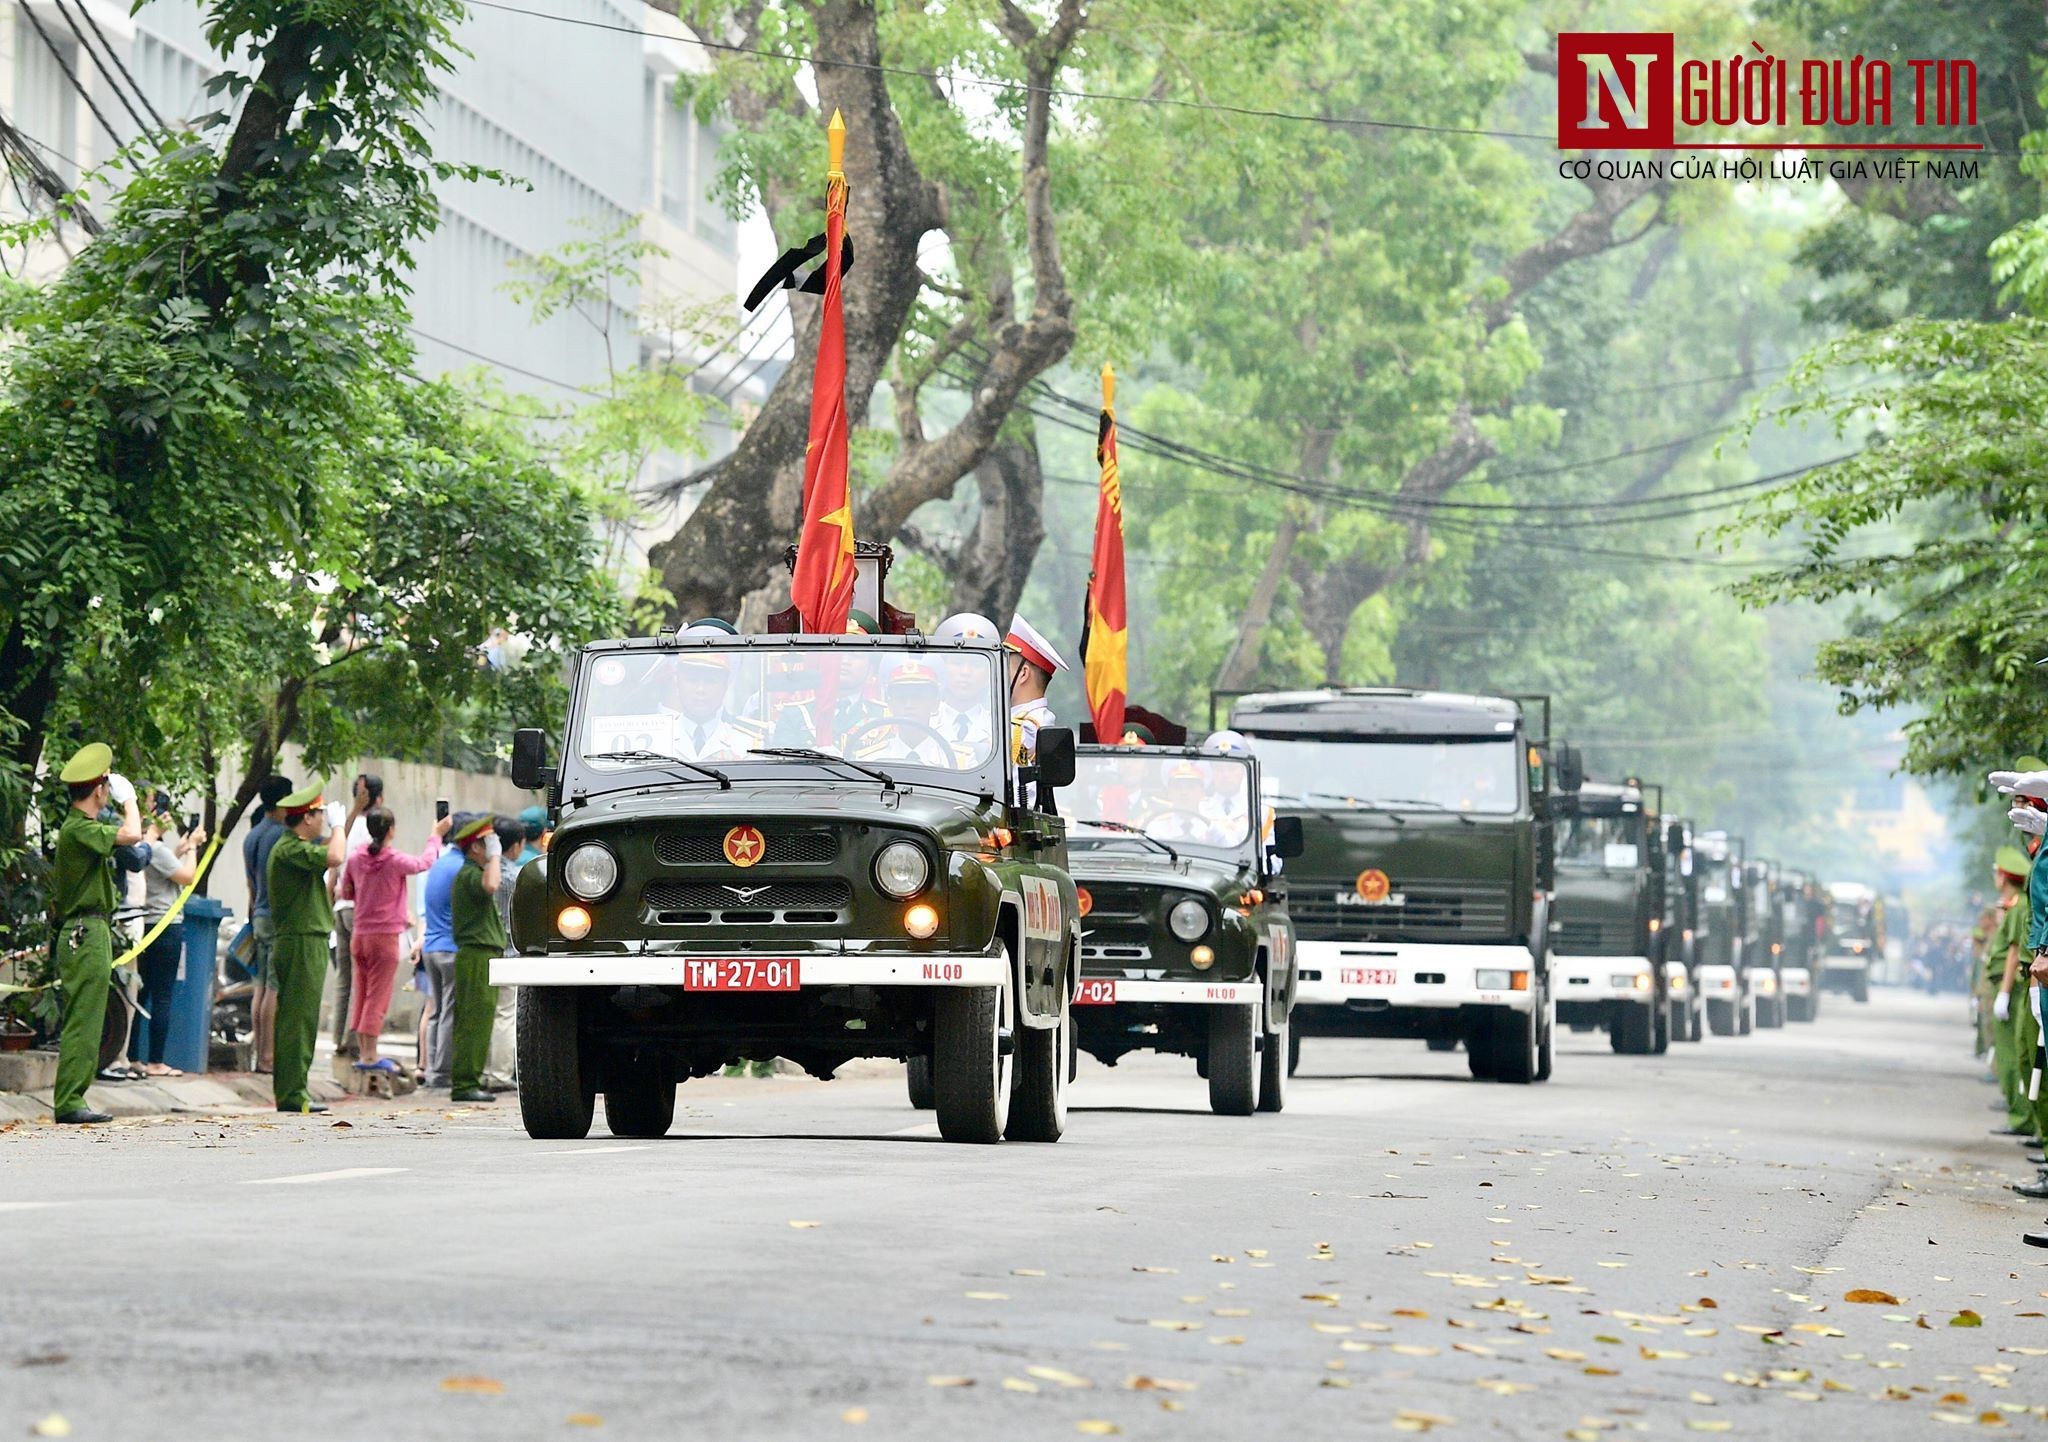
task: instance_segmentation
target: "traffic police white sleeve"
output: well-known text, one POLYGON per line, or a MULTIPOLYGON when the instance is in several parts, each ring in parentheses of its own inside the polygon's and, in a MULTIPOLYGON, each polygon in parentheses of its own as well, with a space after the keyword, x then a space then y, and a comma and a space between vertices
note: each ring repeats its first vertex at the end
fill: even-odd
POLYGON ((2017 794, 2048 800, 2048 771, 2035 771, 2025 772, 2000 770, 1989 773, 1988 782, 2002 794, 2017 794))

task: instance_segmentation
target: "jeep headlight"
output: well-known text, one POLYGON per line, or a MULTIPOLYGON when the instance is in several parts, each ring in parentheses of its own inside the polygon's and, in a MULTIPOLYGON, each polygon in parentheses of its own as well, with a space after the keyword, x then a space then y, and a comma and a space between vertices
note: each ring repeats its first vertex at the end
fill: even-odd
POLYGON ((1205 935, 1209 928, 1210 923, 1208 910, 1200 901, 1190 898, 1177 903, 1168 915, 1169 927, 1175 937, 1184 942, 1193 942, 1205 935))
POLYGON ((585 901, 596 901, 608 894, 618 881, 618 863, 610 850, 601 844, 585 843, 572 850, 562 865, 563 884, 571 893, 585 901))
POLYGON ((874 864, 874 875, 877 886, 887 895, 900 900, 914 896, 924 888, 930 876, 930 864, 923 850, 911 842, 898 840, 885 845, 878 854, 874 864))

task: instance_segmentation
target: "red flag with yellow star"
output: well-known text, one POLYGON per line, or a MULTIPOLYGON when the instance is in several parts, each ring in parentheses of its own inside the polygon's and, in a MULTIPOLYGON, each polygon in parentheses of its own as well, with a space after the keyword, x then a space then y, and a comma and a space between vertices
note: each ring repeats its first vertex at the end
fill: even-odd
POLYGON ((1103 373, 1104 402, 1099 421, 1097 457, 1101 469, 1097 519, 1082 638, 1083 678, 1098 743, 1112 745, 1121 740, 1127 699, 1127 619, 1123 522, 1113 401, 1114 371, 1105 365, 1103 373))
POLYGON ((841 168, 845 129, 841 115, 835 109, 828 132, 830 146, 824 262, 824 285, 804 478, 804 507, 791 590, 806 633, 844 634, 851 606, 856 572, 848 461, 849 427, 845 398, 846 367, 842 304, 842 244, 848 188, 841 168))

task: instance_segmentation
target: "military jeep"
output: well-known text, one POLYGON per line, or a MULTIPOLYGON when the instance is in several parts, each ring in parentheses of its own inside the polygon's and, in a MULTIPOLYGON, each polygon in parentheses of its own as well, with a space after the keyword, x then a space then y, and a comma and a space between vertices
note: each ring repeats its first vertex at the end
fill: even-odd
POLYGON ((596 643, 577 656, 561 756, 548 766, 546 737, 529 729, 514 739, 514 782, 548 789, 555 829, 549 857, 520 871, 513 904, 512 955, 493 964, 493 982, 519 986, 520 1113, 532 1137, 584 1137, 600 1092, 611 1132, 631 1137, 664 1135, 672 1122, 677 1085, 740 1061, 784 1057, 823 1079, 853 1057, 913 1059, 928 1067, 941 1134, 951 1141, 1058 1140, 1064 1127, 1080 937, 1076 892, 1065 870, 1065 831, 1050 802, 1073 773, 1072 733, 1041 731, 1035 768, 1014 765, 997 647, 900 635, 664 636, 596 643))
POLYGON ((1207 1080, 1212 1110, 1229 1115, 1282 1111, 1295 986, 1294 941, 1276 861, 1301 851, 1299 821, 1271 822, 1261 803, 1257 761, 1181 748, 1084 746, 1078 749, 1075 782, 1068 795, 1070 870, 1077 884, 1082 921, 1082 977, 1076 996, 1075 1029, 1079 1048, 1111 1066, 1129 1052, 1149 1050, 1192 1057, 1207 1080))

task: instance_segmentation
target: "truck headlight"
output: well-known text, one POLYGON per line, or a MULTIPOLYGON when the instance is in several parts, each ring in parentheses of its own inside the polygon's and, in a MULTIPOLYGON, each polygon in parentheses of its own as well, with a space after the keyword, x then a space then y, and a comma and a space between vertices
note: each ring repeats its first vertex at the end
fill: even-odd
POLYGON ((564 885, 573 894, 586 901, 596 901, 608 894, 618 881, 618 863, 609 849, 597 843, 585 843, 572 850, 564 862, 562 873, 564 885))
POLYGON ((1195 942, 1208 931, 1210 923, 1207 908, 1199 901, 1191 898, 1177 903, 1169 914, 1169 927, 1175 937, 1184 942, 1195 942))
POLYGON ((907 899, 923 889, 930 877, 930 864, 923 850, 912 842, 898 840, 885 845, 878 854, 874 864, 874 875, 877 886, 886 894, 897 899, 907 899))
POLYGON ((1483 991, 1505 991, 1512 988, 1513 973, 1506 969, 1479 969, 1474 974, 1474 982, 1476 989, 1483 991))

